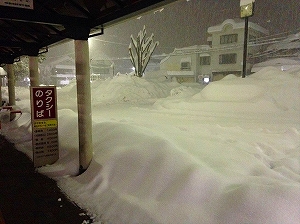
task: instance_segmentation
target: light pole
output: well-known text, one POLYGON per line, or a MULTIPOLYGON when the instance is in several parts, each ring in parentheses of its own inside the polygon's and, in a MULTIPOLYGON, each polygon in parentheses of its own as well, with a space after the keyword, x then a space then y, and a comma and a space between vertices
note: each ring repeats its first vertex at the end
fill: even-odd
POLYGON ((245 19, 244 38, 244 44, 243 61, 243 65, 242 78, 245 78, 247 70, 247 52, 248 34, 248 18, 254 15, 254 4, 255 0, 240 0, 240 6, 241 12, 240 16, 245 19))

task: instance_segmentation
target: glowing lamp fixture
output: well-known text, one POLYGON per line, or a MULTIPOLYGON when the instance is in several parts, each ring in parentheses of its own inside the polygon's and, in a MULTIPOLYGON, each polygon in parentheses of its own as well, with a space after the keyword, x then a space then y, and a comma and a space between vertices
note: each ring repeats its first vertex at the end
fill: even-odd
POLYGON ((254 12, 254 4, 255 0, 241 0, 240 3, 240 10, 241 8, 240 14, 241 18, 243 18, 253 16, 254 12))

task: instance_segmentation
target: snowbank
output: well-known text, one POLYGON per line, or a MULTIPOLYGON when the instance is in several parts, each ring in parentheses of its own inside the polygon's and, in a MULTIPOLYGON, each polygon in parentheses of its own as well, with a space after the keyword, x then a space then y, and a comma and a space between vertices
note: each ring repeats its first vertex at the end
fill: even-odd
MULTIPOLYGON (((72 199, 95 216, 95 222, 120 223, 230 223, 234 224, 247 223, 300 223, 300 108, 299 103, 300 77, 292 74, 268 67, 244 79, 231 76, 219 81, 211 83, 203 89, 196 86, 186 86, 164 80, 150 80, 129 76, 122 76, 92 83, 93 111, 93 142, 94 158, 88 170, 80 176, 76 176, 78 168, 78 142, 76 104, 76 88, 74 84, 58 90, 59 100, 59 136, 60 158, 55 164, 39 168, 39 172, 43 173, 57 180, 60 187, 72 199)), ((10 124, 11 133, 6 136, 17 143, 17 147, 28 155, 32 155, 30 143, 30 113, 25 113, 19 120, 10 124)))
POLYGON ((268 67, 243 79, 240 78, 233 75, 229 75, 222 80, 211 83, 200 92, 191 96, 183 102, 177 98, 171 97, 167 100, 164 99, 156 101, 155 106, 159 108, 176 109, 180 110, 189 108, 192 110, 215 112, 230 113, 244 112, 245 113, 268 113, 286 111, 292 111, 296 112, 300 111, 300 101, 296 99, 300 91, 300 76, 293 75, 289 73, 281 71, 272 67, 268 67))
MULTIPOLYGON (((94 107, 99 106, 105 105, 129 103, 134 104, 147 104, 155 102, 156 99, 167 97, 172 89, 180 85, 174 82, 170 82, 164 78, 161 82, 158 82, 157 79, 147 79, 141 78, 131 75, 120 74, 112 78, 109 78, 105 80, 98 80, 94 81, 91 85, 92 95, 92 102, 94 107)), ((73 82, 71 86, 67 86, 61 89, 62 90, 57 93, 63 97, 67 96, 75 103, 76 101, 76 86, 73 82)))

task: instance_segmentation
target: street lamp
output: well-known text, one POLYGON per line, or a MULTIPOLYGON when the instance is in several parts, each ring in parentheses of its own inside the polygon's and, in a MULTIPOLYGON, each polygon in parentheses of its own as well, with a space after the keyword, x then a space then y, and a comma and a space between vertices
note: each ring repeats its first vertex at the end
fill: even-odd
POLYGON ((255 0, 240 0, 240 8, 241 12, 240 16, 245 19, 244 39, 244 46, 243 61, 243 65, 242 78, 245 78, 246 74, 246 70, 247 54, 248 33, 248 18, 254 15, 254 4, 255 0))

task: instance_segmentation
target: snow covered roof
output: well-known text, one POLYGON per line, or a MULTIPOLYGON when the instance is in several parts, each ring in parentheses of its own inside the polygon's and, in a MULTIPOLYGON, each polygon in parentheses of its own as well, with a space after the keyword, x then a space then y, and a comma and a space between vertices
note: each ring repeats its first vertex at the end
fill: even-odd
POLYGON ((183 54, 196 53, 209 51, 212 48, 208 45, 193 45, 195 46, 190 46, 182 48, 175 48, 173 52, 171 53, 172 55, 179 54, 183 54))
POLYGON ((254 72, 260 71, 262 69, 270 66, 278 68, 283 71, 287 71, 288 70, 297 68, 300 69, 300 60, 297 60, 285 58, 277 58, 269 60, 253 65, 253 66, 251 71, 254 72))
POLYGON ((55 58, 54 60, 48 59, 46 59, 50 61, 47 63, 53 65, 62 64, 66 64, 75 66, 75 59, 69 56, 62 56, 64 57, 55 58))
POLYGON ((194 72, 192 71, 167 71, 167 75, 170 76, 185 76, 194 77, 194 72))
POLYGON ((291 49, 299 49, 300 52, 300 32, 295 34, 290 35, 285 39, 277 43, 273 44, 268 47, 268 50, 274 50, 291 49))
MULTIPOLYGON (((211 33, 216 32, 221 32, 224 28, 226 25, 230 25, 234 28, 232 29, 244 29, 245 25, 245 24, 244 20, 240 19, 227 19, 222 23, 218 25, 214 26, 208 28, 207 32, 211 34, 211 33)), ((264 34, 269 34, 269 31, 255 23, 249 22, 248 24, 251 29, 258 31, 264 34)))
POLYGON ((160 63, 164 63, 166 61, 170 58, 170 55, 184 55, 198 53, 204 54, 207 53, 205 56, 207 56, 209 51, 212 48, 208 45, 193 45, 195 46, 190 46, 182 48, 175 48, 173 52, 168 55, 168 56, 163 59, 162 59, 160 63))

